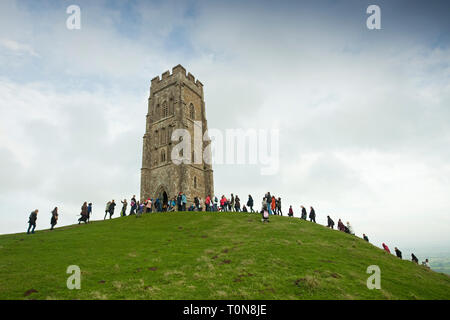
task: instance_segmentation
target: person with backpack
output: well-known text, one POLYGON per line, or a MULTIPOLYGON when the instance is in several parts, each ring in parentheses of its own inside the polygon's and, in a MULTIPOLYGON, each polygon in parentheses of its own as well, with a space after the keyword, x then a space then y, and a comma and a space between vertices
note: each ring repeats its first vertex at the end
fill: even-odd
POLYGON ((250 194, 248 197, 247 205, 250 209, 250 212, 253 212, 251 213, 255 212, 253 209, 254 202, 252 197, 250 194))
POLYGON ((84 202, 81 208, 81 214, 80 212, 81 217, 78 220, 80 225, 81 222, 87 223, 88 215, 87 206, 87 202, 84 202))
POLYGON ((402 259, 402 253, 396 246, 395 248, 395 252, 397 257, 401 259, 402 259))
POLYGON ((105 220, 107 215, 109 212, 111 201, 108 201, 105 208, 105 213, 104 220, 105 220))
POLYGON ((333 220, 331 219, 329 215, 327 217, 327 227, 328 227, 332 229, 334 229, 334 224, 335 224, 333 220))
POLYGON ((30 228, 33 235, 35 233, 36 223, 37 219, 38 209, 36 209, 30 213, 29 220, 28 222, 29 226, 27 232, 27 234, 30 234, 30 228))
POLYGON ((315 211, 312 206, 311 208, 310 206, 310 215, 309 213, 310 222, 312 222, 316 223, 316 219, 315 221, 316 216, 315 211))
POLYGON ((56 206, 51 213, 52 213, 51 220, 51 226, 50 230, 53 230, 55 225, 57 224, 58 216, 58 209, 56 206))

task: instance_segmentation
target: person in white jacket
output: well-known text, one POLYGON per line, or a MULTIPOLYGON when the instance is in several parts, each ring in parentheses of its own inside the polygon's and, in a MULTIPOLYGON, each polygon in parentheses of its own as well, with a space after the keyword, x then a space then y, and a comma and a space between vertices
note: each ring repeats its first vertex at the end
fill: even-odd
POLYGON ((354 235, 355 234, 353 229, 349 222, 347 222, 347 227, 349 230, 350 234, 354 235))

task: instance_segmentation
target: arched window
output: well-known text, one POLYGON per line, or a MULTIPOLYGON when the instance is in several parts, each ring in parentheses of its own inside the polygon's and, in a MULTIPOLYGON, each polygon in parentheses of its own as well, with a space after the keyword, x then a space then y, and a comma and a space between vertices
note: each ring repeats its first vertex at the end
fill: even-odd
POLYGON ((168 107, 166 102, 163 103, 162 112, 162 118, 164 118, 168 117, 168 107))
POLYGON ((198 178, 194 177, 194 188, 197 188, 197 179, 198 178))
POLYGON ((189 107, 189 114, 190 118, 194 120, 195 118, 195 109, 193 104, 191 103, 189 107))

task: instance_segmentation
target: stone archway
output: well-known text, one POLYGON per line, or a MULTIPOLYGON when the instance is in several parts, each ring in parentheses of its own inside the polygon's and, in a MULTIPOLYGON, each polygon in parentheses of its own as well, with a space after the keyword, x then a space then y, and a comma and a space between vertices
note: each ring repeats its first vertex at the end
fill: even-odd
POLYGON ((154 198, 159 198, 160 202, 161 200, 162 205, 161 207, 167 206, 168 204, 168 196, 167 191, 168 189, 164 186, 160 185, 162 186, 159 186, 156 193, 156 197, 154 198))

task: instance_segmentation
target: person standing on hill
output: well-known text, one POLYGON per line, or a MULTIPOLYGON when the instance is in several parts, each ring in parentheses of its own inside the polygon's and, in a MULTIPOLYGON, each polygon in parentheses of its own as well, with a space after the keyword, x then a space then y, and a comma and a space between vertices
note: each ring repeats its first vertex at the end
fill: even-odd
POLYGON ((229 210, 230 212, 234 212, 235 210, 234 206, 235 202, 235 199, 233 194, 232 192, 231 197, 229 203, 229 210))
POLYGON ((238 195, 236 195, 235 200, 235 212, 239 212, 241 211, 240 206, 240 197, 239 199, 238 195))
POLYGON ((214 197, 214 204, 213 211, 216 212, 218 211, 218 203, 219 201, 216 195, 214 197))
POLYGON ((55 225, 57 224, 58 216, 58 209, 56 206, 51 213, 52 213, 51 222, 51 229, 49 230, 53 230, 55 225))
POLYGON ((369 242, 369 241, 368 237, 364 234, 363 235, 363 239, 368 242, 369 242))
POLYGON ((289 208, 288 215, 289 217, 293 217, 294 214, 293 209, 291 204, 289 208))
POLYGON ((353 228, 348 221, 347 224, 348 233, 353 235, 355 234, 353 228))
POLYGON ((396 246, 395 248, 395 252, 397 257, 401 259, 402 259, 402 253, 396 246))
POLYGON ((36 210, 32 211, 29 217, 29 222, 28 220, 29 226, 27 232, 27 234, 30 234, 30 228, 33 235, 35 233, 36 223, 37 219, 38 209, 34 209, 36 210))
POLYGON ((341 220, 340 218, 338 221, 338 227, 339 231, 345 232, 345 226, 341 220))
POLYGON ((307 220, 307 212, 304 206, 302 204, 301 209, 302 207, 301 212, 301 219, 306 220, 307 220))
POLYGON ((329 215, 327 217, 327 227, 328 227, 332 229, 334 229, 334 224, 335 224, 333 220, 331 219, 329 215))
POLYGON ((115 200, 112 200, 109 207, 109 212, 110 218, 111 220, 113 213, 114 215, 115 207, 116 205, 115 200))
POLYGON ((385 251, 388 251, 386 252, 391 253, 388 247, 385 243, 382 243, 382 245, 385 251))
POLYGON ((310 213, 309 215, 310 221, 316 223, 315 217, 316 219, 315 209, 314 211, 313 207, 310 207, 310 213))
POLYGON ((416 263, 417 264, 418 264, 418 260, 419 261, 417 257, 412 253, 411 252, 412 261, 416 263))
POLYGON ((208 194, 205 200, 205 207, 207 212, 210 212, 211 210, 211 198, 209 194, 208 194))
POLYGON ((125 200, 120 202, 123 204, 121 212, 121 216, 124 217, 126 216, 127 203, 128 204, 126 199, 123 199, 125 200))
POLYGON ((132 198, 131 197, 130 207, 131 205, 130 214, 128 215, 132 215, 136 213, 137 209, 137 204, 136 199, 134 194, 132 198))
POLYGON ((267 210, 270 216, 271 215, 272 215, 271 205, 271 201, 272 197, 270 194, 270 192, 266 193, 266 198, 267 210))
POLYGON ((279 196, 278 199, 277 198, 276 203, 278 214, 282 216, 283 214, 282 215, 281 204, 281 199, 279 196))
POLYGON ((80 225, 81 222, 83 222, 87 223, 88 214, 87 209, 87 202, 84 202, 81 208, 81 214, 80 212, 81 217, 78 220, 80 225))
POLYGON ((177 197, 177 211, 182 211, 182 196, 180 191, 177 197))
POLYGON ((181 198, 182 206, 182 211, 186 211, 187 198, 185 194, 183 192, 182 195, 182 200, 181 198))
POLYGON ((108 201, 105 208, 105 213, 104 220, 106 219, 107 215, 109 212, 111 201, 108 201))
POLYGON ((256 212, 253 209, 254 202, 253 199, 251 195, 249 195, 248 198, 247 205, 250 209, 250 212, 256 212))
POLYGON ((152 202, 151 198, 148 198, 146 202, 145 203, 146 213, 150 213, 152 210, 152 202))
POLYGON ((89 203, 87 207, 87 221, 90 222, 90 218, 92 211, 92 203, 89 203))
POLYGON ((276 200, 274 196, 272 196, 270 206, 271 210, 274 215, 277 215, 276 208, 276 200))

